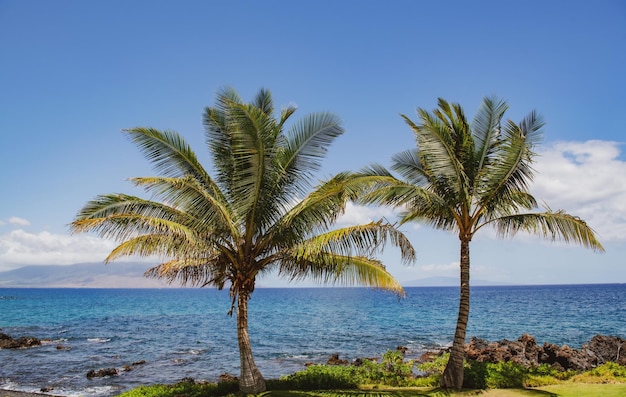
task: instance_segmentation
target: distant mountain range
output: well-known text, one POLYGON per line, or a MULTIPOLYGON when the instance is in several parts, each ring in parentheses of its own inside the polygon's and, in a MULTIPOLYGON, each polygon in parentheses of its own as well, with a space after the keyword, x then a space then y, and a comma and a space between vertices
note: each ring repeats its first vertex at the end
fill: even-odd
POLYGON ((101 263, 88 263, 69 265, 32 265, 8 271, 0 272, 0 287, 31 288, 161 288, 170 286, 163 281, 145 278, 142 274, 153 265, 146 263, 134 263, 116 262, 107 264, 101 263))
MULTIPOLYGON (((149 279, 143 276, 144 272, 154 264, 134 262, 115 262, 110 264, 98 263, 88 263, 69 265, 32 265, 8 271, 0 272, 0 288, 152 288, 181 287, 177 284, 170 285, 161 280, 149 279)), ((459 286, 459 278, 451 277, 433 277, 402 282, 402 286, 409 287, 459 286)), ((483 280, 472 280, 472 286, 491 286, 504 284, 483 280)), ((271 280, 260 280, 258 288, 270 287, 274 284, 271 280)), ((281 287, 298 287, 299 285, 288 284, 283 280, 277 284, 281 287)))
MULTIPOLYGON (((400 283, 405 287, 427 287, 452 286, 459 287, 459 278, 455 277, 430 277, 432 278, 417 279, 400 283)), ((473 279, 472 278, 471 283, 472 286, 488 286, 509 285, 509 284, 485 280, 473 279)))

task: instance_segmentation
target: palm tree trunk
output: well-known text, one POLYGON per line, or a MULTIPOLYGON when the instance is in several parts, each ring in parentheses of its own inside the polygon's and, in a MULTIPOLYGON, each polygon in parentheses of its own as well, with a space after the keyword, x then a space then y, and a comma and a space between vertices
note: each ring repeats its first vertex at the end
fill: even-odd
POLYGON ((449 361, 443 373, 440 384, 442 388, 446 388, 461 389, 463 385, 464 369, 463 364, 465 356, 465 352, 464 348, 470 305, 470 271, 469 238, 461 238, 460 263, 460 293, 459 310, 454 339, 450 355, 449 361))
POLYGON ((247 394, 257 394, 266 391, 266 384, 264 379, 257 367, 254 361, 248 330, 248 307, 249 293, 242 293, 240 292, 238 296, 237 327, 238 325, 238 339, 240 355, 240 361, 241 365, 240 372, 239 387, 241 392, 247 394))

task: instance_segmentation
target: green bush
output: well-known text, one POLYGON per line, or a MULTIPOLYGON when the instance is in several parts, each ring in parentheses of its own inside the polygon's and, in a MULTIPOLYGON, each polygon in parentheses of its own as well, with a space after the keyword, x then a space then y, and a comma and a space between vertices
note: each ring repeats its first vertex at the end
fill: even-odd
POLYGON ((484 362, 480 362, 471 360, 467 360, 464 364, 464 376, 463 387, 473 389, 486 389, 487 387, 488 370, 487 369, 489 364, 484 362))
POLYGON ((416 382, 421 384, 426 383, 431 385, 432 381, 415 380, 413 376, 414 360, 405 361, 401 352, 397 351, 388 351, 383 356, 381 364, 371 360, 365 360, 358 366, 345 366, 313 365, 302 371, 283 377, 277 381, 270 381, 267 387, 276 390, 321 390, 344 389, 354 389, 363 384, 370 384, 389 386, 415 386, 416 382))
POLYGON ((238 392, 238 383, 235 381, 226 381, 217 383, 205 383, 183 382, 171 385, 163 385, 141 386, 132 390, 120 394, 119 397, 178 397, 182 396, 189 397, 220 397, 229 395, 233 395, 238 392))
POLYGON ((355 371, 360 383, 387 385, 388 386, 409 386, 413 378, 413 374, 414 360, 405 361, 402 352, 397 351, 389 351, 384 354, 382 362, 380 364, 370 360, 365 360, 361 366, 355 367, 355 371))
POLYGON ((524 386, 525 379, 528 373, 527 369, 521 365, 513 362, 500 362, 487 365, 487 373, 486 384, 488 388, 520 388, 524 386))
POLYGON ((354 367, 344 366, 312 365, 303 370, 290 375, 281 377, 279 381, 268 381, 268 388, 274 390, 322 390, 345 389, 356 389, 359 383, 354 375, 354 367))
POLYGON ((424 362, 417 365, 418 370, 428 375, 436 374, 441 375, 443 372, 449 360, 450 353, 444 353, 444 354, 437 356, 431 361, 424 362))
POLYGON ((585 372, 574 376, 571 379, 576 382, 589 383, 621 383, 626 382, 626 367, 613 362, 607 362, 607 363, 585 372))

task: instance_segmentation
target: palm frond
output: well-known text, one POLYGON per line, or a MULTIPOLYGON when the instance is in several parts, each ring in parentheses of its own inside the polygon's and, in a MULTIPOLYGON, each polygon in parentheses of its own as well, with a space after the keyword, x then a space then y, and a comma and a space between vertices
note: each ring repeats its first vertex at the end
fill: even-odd
POLYGON ((251 103, 251 105, 259 109, 264 113, 270 116, 274 113, 274 106, 272 96, 270 91, 266 89, 261 88, 251 103))
POLYGON ((199 162, 194 152, 181 136, 173 131, 161 131, 150 128, 137 127, 132 129, 123 130, 139 148, 147 159, 152 162, 155 168, 165 176, 176 177, 180 177, 190 175, 203 183, 211 186, 210 178, 205 170, 199 162))
POLYGON ((422 168, 426 170, 429 175, 436 176, 436 179, 429 179, 432 188, 438 190, 440 194, 452 197, 463 197, 465 189, 465 177, 462 164, 455 155, 456 149, 455 145, 450 135, 450 131, 449 126, 443 123, 434 115, 423 109, 418 109, 418 113, 420 118, 421 123, 418 125, 413 122, 405 115, 401 115, 407 124, 412 128, 417 141, 418 151, 422 168))
POLYGON ((179 238, 180 236, 169 233, 162 233, 160 234, 151 234, 134 237, 127 239, 112 250, 105 260, 105 264, 125 256, 138 256, 147 257, 152 256, 167 257, 171 257, 182 254, 181 250, 197 252, 199 250, 190 250, 191 243, 186 242, 179 238))
POLYGON ((295 281, 307 278, 319 283, 346 286, 367 286, 391 291, 401 296, 405 296, 405 291, 395 278, 388 272, 379 260, 365 257, 351 256, 345 256, 329 253, 321 253, 311 260, 301 259, 290 261, 286 261, 280 266, 279 276, 295 281))
POLYGON ((189 215, 164 204, 126 195, 102 195, 86 204, 74 221, 69 225, 73 233, 88 232, 94 232, 104 238, 110 238, 121 241, 143 234, 149 234, 170 233, 184 236, 188 239, 193 239, 194 232, 187 225, 194 222, 189 215))
POLYGON ((503 100, 493 96, 491 97, 485 97, 482 104, 476 114, 472 124, 472 132, 475 142, 475 149, 477 161, 477 169, 481 170, 485 164, 489 162, 489 158, 497 147, 500 140, 501 119, 508 108, 508 104, 503 100))
POLYGON ((282 130, 284 125, 290 117, 292 115, 297 111, 297 107, 293 105, 289 105, 291 106, 287 106, 282 109, 281 108, 281 112, 279 124, 279 128, 282 130))
POLYGON ((215 255, 198 258, 191 258, 175 259, 161 264, 152 268, 145 272, 145 276, 151 278, 163 279, 169 283, 178 282, 182 285, 201 286, 213 285, 221 290, 229 279, 227 264, 220 260, 219 254, 215 255))
POLYGON ((236 239, 239 233, 238 229, 239 219, 233 218, 234 214, 228 202, 225 202, 222 195, 214 196, 194 179, 190 177, 180 178, 146 177, 141 178, 130 178, 135 185, 143 187, 165 203, 189 215, 195 225, 199 230, 209 228, 214 232, 225 231, 229 233, 236 239))
POLYGON ((488 166, 482 168, 477 179, 475 193, 479 211, 496 212, 501 212, 512 203, 516 205, 514 198, 518 193, 527 193, 529 184, 533 180, 532 153, 525 135, 519 126, 509 120, 503 130, 504 136, 498 146, 497 150, 492 153, 488 166))
POLYGON ((413 247, 405 235, 398 231, 394 226, 382 221, 378 221, 363 225, 350 226, 333 230, 313 237, 304 241, 292 249, 296 257, 308 258, 316 256, 323 252, 331 252, 346 256, 365 256, 370 257, 383 250, 388 242, 400 249, 402 261, 407 265, 415 261, 415 252, 413 247))
POLYGON ((424 169, 420 159, 419 151, 415 150, 408 150, 395 154, 392 158, 393 167, 391 168, 409 183, 414 185, 426 187, 429 182, 433 180, 431 175, 424 169))
POLYGON ((529 142, 529 147, 532 148, 542 137, 542 129, 545 124, 544 118, 533 109, 519 124, 520 130, 526 138, 526 141, 529 142))
POLYGON ((311 178, 320 168, 322 159, 326 157, 328 148, 336 138, 344 132, 339 118, 333 114, 327 113, 317 113, 305 116, 288 130, 284 149, 277 161, 284 171, 284 178, 286 186, 293 186, 295 192, 301 194, 311 187, 311 178))
POLYGON ((604 252, 604 248, 597 238, 593 230, 581 219, 575 216, 568 214, 562 210, 554 211, 549 210, 542 213, 537 213, 517 214, 501 217, 493 221, 496 227, 498 234, 502 237, 511 237, 520 231, 525 231, 553 241, 559 241, 579 245, 586 248, 590 248, 595 251, 604 252))

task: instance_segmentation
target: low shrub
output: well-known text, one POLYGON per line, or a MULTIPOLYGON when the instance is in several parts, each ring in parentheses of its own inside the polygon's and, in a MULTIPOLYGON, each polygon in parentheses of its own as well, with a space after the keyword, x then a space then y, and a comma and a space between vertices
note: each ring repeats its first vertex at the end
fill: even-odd
POLYGON ((316 365, 311 365, 304 370, 282 377, 278 380, 270 381, 267 382, 268 389, 275 390, 322 390, 345 389, 356 389, 359 383, 355 376, 354 367, 344 366, 316 365))
POLYGON ((442 374, 449 359, 449 353, 445 353, 435 357, 433 360, 420 363, 417 365, 417 369, 422 374, 411 381, 411 386, 418 387, 435 387, 439 385, 442 374))
POLYGON ((392 351, 390 350, 384 354, 381 364, 370 360, 365 360, 361 366, 355 368, 356 374, 361 383, 377 384, 389 386, 409 386, 413 377, 414 360, 405 361, 402 352, 396 350, 392 351))
POLYGON ((487 389, 488 369, 488 363, 469 360, 464 362, 464 376, 463 387, 473 389, 487 389))
POLYGON ((120 394, 119 397, 176 397, 180 396, 191 397, 219 397, 231 395, 235 395, 238 391, 238 383, 235 381, 224 381, 216 383, 204 383, 182 382, 171 385, 160 385, 142 386, 120 394))
POLYGON ((595 368, 572 377, 571 380, 575 382, 588 383, 622 383, 626 382, 626 367, 613 362, 608 362, 595 368))
POLYGON ((512 362, 499 362, 494 364, 487 364, 486 373, 487 371, 486 384, 487 388, 523 388, 526 377, 528 373, 528 369, 519 364, 512 362))
POLYGON ((279 380, 270 382, 267 386, 275 390, 284 390, 289 389, 308 390, 354 389, 361 385, 379 385, 399 387, 404 386, 413 386, 426 383, 430 385, 433 381, 429 380, 415 379, 413 375, 414 361, 405 361, 403 355, 400 351, 388 351, 383 355, 382 362, 378 363, 372 360, 365 360, 358 366, 353 365, 349 366, 313 365, 302 371, 283 377, 279 380))

